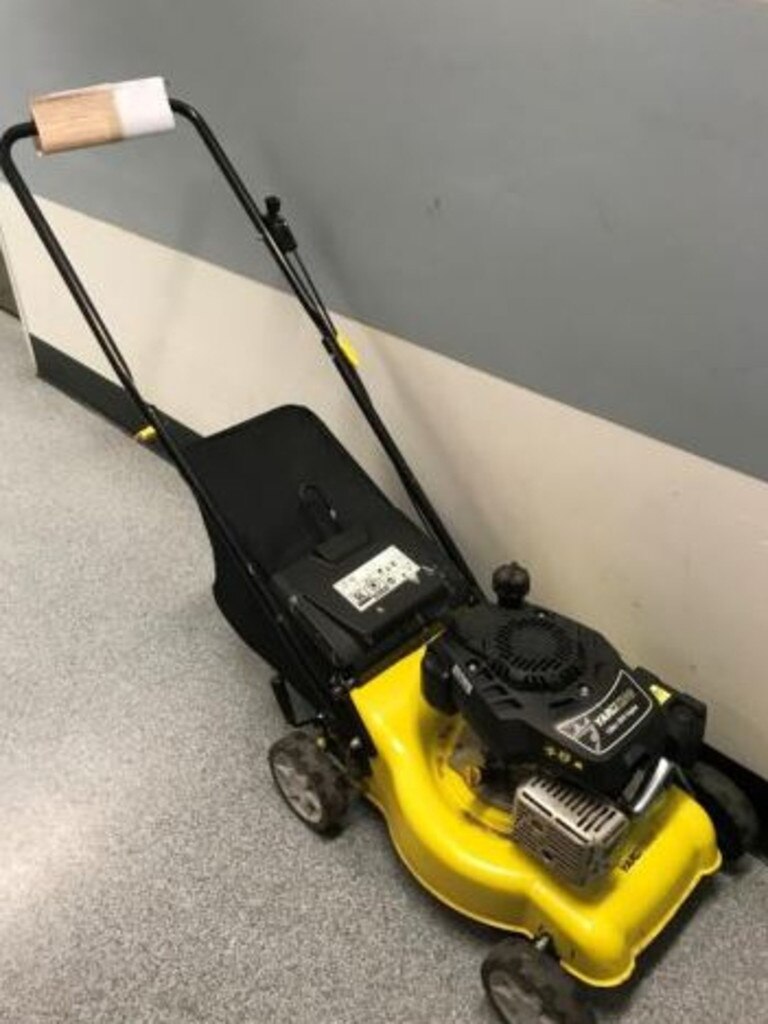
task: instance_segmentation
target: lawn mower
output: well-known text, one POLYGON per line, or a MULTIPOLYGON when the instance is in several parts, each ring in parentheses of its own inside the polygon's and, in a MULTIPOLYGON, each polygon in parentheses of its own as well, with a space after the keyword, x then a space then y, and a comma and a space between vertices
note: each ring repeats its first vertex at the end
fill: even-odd
POLYGON ((275 195, 258 205, 202 115, 188 103, 168 97, 161 78, 41 97, 32 103, 32 120, 10 127, 0 142, 1 168, 116 376, 146 422, 142 437, 155 436, 195 495, 206 526, 215 561, 214 600, 241 638, 272 667, 274 695, 291 730, 269 749, 269 767, 286 805, 311 829, 328 836, 339 833, 351 801, 361 795, 382 812, 398 855, 423 887, 454 910, 506 933, 481 966, 482 983, 501 1021, 587 1024, 595 1019, 586 988, 617 986, 630 978, 640 953, 662 931, 701 880, 742 855, 755 840, 759 823, 747 797, 728 777, 702 759, 706 707, 645 668, 629 664, 600 632, 529 600, 529 573, 515 561, 501 564, 491 578, 493 598, 487 596, 376 409, 358 371, 355 351, 336 326, 299 253, 295 235, 275 195), (181 444, 165 416, 144 399, 117 345, 12 158, 13 146, 29 139, 47 153, 173 128, 177 117, 190 124, 222 174, 244 214, 318 332, 321 343, 398 474, 413 507, 413 517, 396 507, 315 414, 302 406, 282 406, 214 434, 181 444))

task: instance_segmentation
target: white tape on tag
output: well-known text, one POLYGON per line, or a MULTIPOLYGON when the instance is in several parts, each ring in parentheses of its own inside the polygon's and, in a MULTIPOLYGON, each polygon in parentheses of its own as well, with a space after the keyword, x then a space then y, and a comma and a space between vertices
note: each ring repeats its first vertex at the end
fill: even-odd
POLYGON ((116 110, 124 138, 141 135, 161 133, 175 128, 174 116, 170 104, 164 79, 159 77, 117 83, 112 86, 116 110))

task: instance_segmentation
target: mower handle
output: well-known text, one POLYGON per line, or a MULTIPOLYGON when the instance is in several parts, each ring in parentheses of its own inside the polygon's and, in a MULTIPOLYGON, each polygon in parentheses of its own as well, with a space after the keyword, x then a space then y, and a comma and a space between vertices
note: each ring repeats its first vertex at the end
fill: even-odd
MULTIPOLYGON (((309 288, 274 234, 244 182, 202 114, 186 101, 170 97, 168 101, 169 110, 191 123, 222 174, 250 223, 266 246, 272 258, 307 315, 318 330, 321 342, 356 403, 388 456, 424 525, 466 580, 473 597, 482 597, 482 590, 463 555, 380 416, 333 321, 311 282, 309 288)), ((23 138, 40 138, 39 126, 33 121, 10 127, 0 139, 0 167, 53 261, 74 300, 120 381, 149 424, 154 427, 162 443, 196 494, 200 488, 189 467, 182 469, 185 460, 155 412, 143 398, 134 381, 130 369, 105 323, 12 158, 12 147, 23 138)))
POLYGON ((161 76, 142 79, 96 85, 83 88, 47 94, 33 98, 30 105, 33 119, 38 132, 38 146, 41 152, 48 154, 79 148, 108 144, 132 137, 169 131, 176 127, 165 83, 161 76))
POLYGON ((273 597, 268 578, 261 566, 251 560, 231 527, 192 468, 183 449, 177 443, 159 412, 145 400, 134 381, 132 374, 109 330, 26 182, 13 161, 12 149, 21 140, 38 137, 37 126, 31 121, 11 126, 0 138, 0 168, 12 189, 114 372, 148 425, 153 427, 160 442, 197 499, 204 513, 215 527, 262 611, 274 621, 281 638, 285 655, 295 675, 322 699, 316 675, 292 629, 273 597))

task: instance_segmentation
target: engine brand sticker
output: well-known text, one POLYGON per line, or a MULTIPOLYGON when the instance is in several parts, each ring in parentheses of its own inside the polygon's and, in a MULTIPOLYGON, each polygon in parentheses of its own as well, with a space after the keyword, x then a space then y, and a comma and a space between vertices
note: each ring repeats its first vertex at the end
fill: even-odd
POLYGON ((395 546, 391 545, 358 568, 333 584, 334 589, 359 612, 363 612, 390 594, 406 582, 418 582, 420 566, 395 546))
POLYGON ((625 670, 621 670, 613 686, 604 698, 587 711, 558 723, 555 729, 572 742, 593 754, 601 755, 608 752, 630 734, 651 711, 653 703, 648 695, 625 670))

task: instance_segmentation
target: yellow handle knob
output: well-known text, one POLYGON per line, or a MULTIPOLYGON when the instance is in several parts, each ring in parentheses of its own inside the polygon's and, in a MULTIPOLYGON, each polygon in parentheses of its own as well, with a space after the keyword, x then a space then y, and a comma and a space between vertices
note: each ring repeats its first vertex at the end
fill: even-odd
POLYGON ((347 361, 356 369, 360 364, 360 358, 358 353, 351 341, 345 334, 338 332, 336 336, 336 340, 347 361))
POLYGON ((151 425, 146 425, 134 434, 134 439, 140 443, 147 444, 153 442, 157 437, 157 433, 155 427, 151 425))

